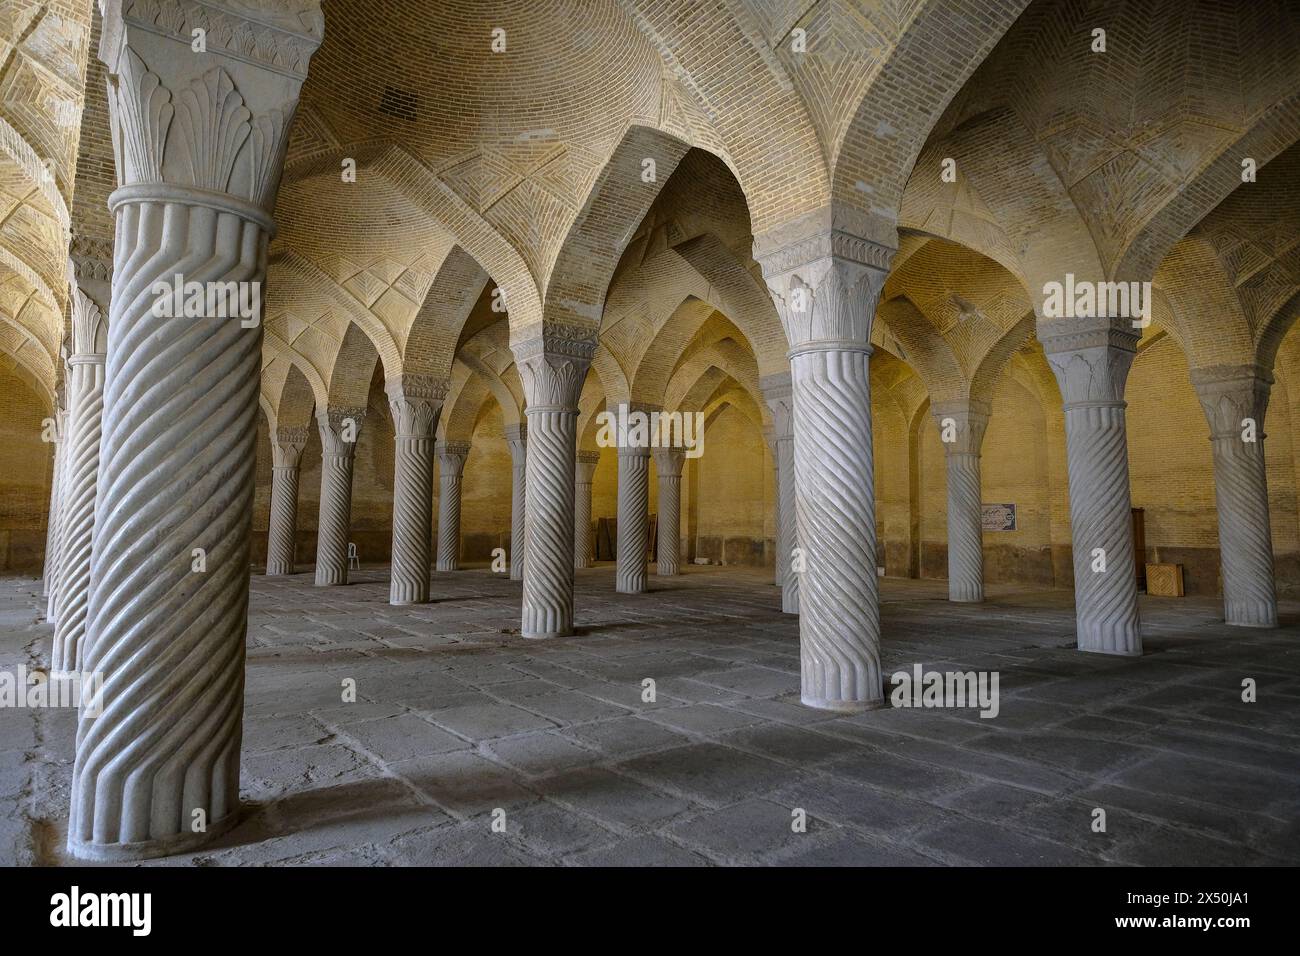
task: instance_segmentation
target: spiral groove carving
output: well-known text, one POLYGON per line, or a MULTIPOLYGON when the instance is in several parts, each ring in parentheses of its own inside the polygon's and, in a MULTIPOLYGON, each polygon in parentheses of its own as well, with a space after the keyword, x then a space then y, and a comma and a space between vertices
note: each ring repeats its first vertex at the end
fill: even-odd
POLYGON ((103 710, 97 717, 82 713, 71 797, 69 848, 80 857, 147 856, 209 839, 232 821, 237 810, 248 594, 249 535, 253 498, 262 333, 232 320, 182 320, 152 316, 152 284, 178 274, 198 283, 260 281, 265 272, 266 238, 260 225, 230 212, 172 202, 129 202, 119 205, 115 279, 105 379, 101 453, 84 668, 103 674, 103 710), (193 564, 195 547, 203 549, 202 569, 193 564), (196 831, 198 810, 207 827, 196 831))
POLYGON ((1278 623, 1273 554, 1265 461, 1262 442, 1246 443, 1234 433, 1212 441, 1226 623, 1244 626, 1275 627, 1278 623))
POLYGON ((781 569, 782 607, 783 613, 800 614, 800 576, 792 570, 792 553, 798 545, 797 530, 797 498, 795 472, 795 441, 791 436, 776 440, 778 463, 778 524, 777 563, 781 569))
POLYGON ((348 583, 348 549, 350 529, 350 512, 354 465, 353 453, 323 454, 319 514, 315 582, 316 586, 342 586, 348 583))
POLYGON ((648 506, 649 468, 650 454, 648 449, 619 448, 618 457, 617 533, 616 558, 616 590, 620 593, 644 593, 647 588, 648 506))
POLYGON ((1074 566, 1078 648, 1082 650, 1111 654, 1134 655, 1142 653, 1137 601, 1124 403, 1094 403, 1066 408, 1067 453, 1074 566), (1106 572, 1093 570, 1095 548, 1105 550, 1106 572))
POLYGON ((595 452, 578 452, 575 467, 574 565, 576 569, 591 567, 594 561, 591 529, 592 507, 592 483, 594 471, 599 459, 599 454, 595 452))
POLYGON ((398 436, 395 441, 395 468, 390 603, 396 605, 427 602, 429 596, 429 577, 431 541, 433 461, 434 442, 432 437, 398 436))
POLYGON ((794 352, 792 362, 795 425, 795 462, 797 539, 807 561, 800 580, 801 602, 800 618, 802 702, 818 708, 850 711, 880 706, 883 700, 880 664, 871 413, 868 368, 869 349, 819 349, 794 352))
POLYGON ((57 416, 57 440, 47 533, 47 548, 43 586, 43 594, 47 599, 46 621, 57 624, 58 588, 61 568, 62 524, 65 479, 69 454, 66 430, 68 417, 66 411, 58 411, 57 416))
POLYGON ((269 514, 268 549, 266 575, 292 575, 295 570, 295 555, 297 504, 300 469, 298 465, 273 467, 272 489, 269 514))
POLYGON ((947 509, 949 598, 955 602, 979 602, 983 600, 983 588, 982 493, 979 454, 949 452, 947 456, 947 509))
POLYGON ((97 478, 98 474, 103 407, 103 355, 89 361, 79 361, 73 367, 75 404, 65 447, 66 465, 63 479, 60 560, 57 607, 57 621, 50 668, 54 673, 79 672, 85 633, 89 594, 97 478))
POLYGON ((512 580, 523 580, 526 549, 526 439, 508 439, 512 460, 512 501, 511 524, 511 549, 509 575, 512 580))
MULTIPOLYGON (((49 505, 47 513, 47 535, 42 578, 42 596, 48 599, 57 574, 58 554, 58 516, 60 504, 60 480, 63 461, 64 443, 60 424, 53 439, 53 459, 51 471, 51 485, 49 505)), ((62 413, 57 413, 56 421, 62 422, 62 413)))
POLYGON ((576 408, 541 406, 527 409, 528 422, 526 504, 527 566, 523 584, 522 635, 531 638, 566 636, 572 633, 574 560, 576 408))
POLYGON ((461 502, 461 493, 463 466, 469 450, 468 445, 463 443, 440 443, 438 447, 440 492, 439 497, 439 517, 436 567, 438 571, 454 571, 459 569, 461 502))
POLYGON ((659 524, 657 546, 657 573, 661 576, 672 576, 680 573, 680 507, 681 474, 669 475, 660 473, 659 478, 659 524))

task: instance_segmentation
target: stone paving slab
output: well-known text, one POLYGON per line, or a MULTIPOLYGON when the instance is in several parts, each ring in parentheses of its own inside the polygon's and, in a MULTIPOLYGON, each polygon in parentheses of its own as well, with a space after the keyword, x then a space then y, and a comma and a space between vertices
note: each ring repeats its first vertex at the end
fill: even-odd
MULTIPOLYGON (((577 636, 542 643, 517 636, 520 584, 482 570, 434 574, 429 605, 391 607, 385 570, 365 568, 346 589, 315 589, 310 574, 252 580, 240 824, 208 848, 148 865, 605 865, 1127 865, 1300 864, 1300 601, 1283 601, 1278 631, 1225 628, 1216 601, 1141 599, 1147 653, 1137 660, 1075 652, 1070 592, 994 586, 985 605, 950 605, 944 581, 882 580, 883 670, 997 670, 1000 713, 986 719, 973 709, 892 708, 844 717, 800 705, 798 618, 783 614, 768 571, 693 567, 641 595, 616 595, 611 566, 577 574, 577 636), (1258 702, 1241 701, 1242 677, 1256 680, 1258 702), (1095 810, 1106 810, 1106 830, 1093 828, 1095 810)), ((65 710, 2 709, 0 721, 0 864, 61 864, 77 720, 65 710)), ((52 628, 43 623, 38 581, 0 578, 0 668, 41 667, 47 661, 52 628)))

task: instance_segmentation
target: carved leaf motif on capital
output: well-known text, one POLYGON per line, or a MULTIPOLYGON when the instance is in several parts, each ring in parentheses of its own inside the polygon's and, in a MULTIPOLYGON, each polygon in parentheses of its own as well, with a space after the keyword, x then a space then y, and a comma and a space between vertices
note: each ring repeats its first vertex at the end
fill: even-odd
POLYGON ((109 98, 115 120, 114 127, 119 185, 140 182, 161 182, 164 144, 175 111, 170 91, 163 87, 160 78, 149 71, 141 58, 128 47, 119 65, 119 75, 110 78, 109 98))
POLYGON ((542 353, 518 363, 528 406, 558 406, 566 408, 576 408, 590 363, 590 359, 549 353, 542 353))
POLYGON ((183 142, 192 185, 218 192, 225 192, 229 187, 237 156, 251 130, 251 114, 234 85, 234 81, 224 69, 218 67, 191 81, 177 96, 179 131, 183 142))
POLYGON ((1123 402, 1126 379, 1135 354, 1125 349, 1097 347, 1071 352, 1047 353, 1047 359, 1056 376, 1065 404, 1080 402, 1123 402))
POLYGON ((73 355, 83 355, 104 354, 106 347, 106 325, 100 308, 74 284, 72 291, 72 313, 71 317, 72 333, 71 351, 73 355))
POLYGON ((330 407, 326 412, 316 414, 322 442, 322 451, 325 455, 350 457, 354 455, 358 438, 368 410, 363 407, 330 407))
POLYGON ((769 286, 789 342, 794 347, 816 341, 869 342, 875 308, 886 274, 877 269, 841 259, 829 259, 789 275, 782 291, 780 281, 769 286))
POLYGON ((236 85, 235 79, 224 67, 217 66, 190 80, 174 95, 129 46, 119 62, 119 75, 111 77, 110 98, 113 111, 119 186, 162 183, 232 194, 268 209, 273 205, 293 115, 293 103, 254 115, 236 85))

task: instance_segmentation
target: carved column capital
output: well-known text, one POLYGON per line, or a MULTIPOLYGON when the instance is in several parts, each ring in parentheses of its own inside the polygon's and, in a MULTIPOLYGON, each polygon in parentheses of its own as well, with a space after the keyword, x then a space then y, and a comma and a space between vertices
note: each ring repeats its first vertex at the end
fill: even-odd
POLYGON ((970 399, 958 399, 933 403, 930 411, 939 428, 944 449, 947 455, 979 455, 991 412, 990 406, 986 402, 970 399))
POLYGON ((471 448, 470 443, 461 441, 439 441, 435 447, 435 453, 439 459, 440 475, 447 476, 451 474, 460 475, 471 448))
POLYGON ((105 0, 100 55, 110 74, 109 107, 116 131, 114 143, 119 189, 110 199, 110 205, 143 199, 170 199, 232 211, 263 222, 269 232, 289 130, 310 59, 324 36, 318 0, 280 0, 276 3, 255 3, 248 0, 105 0), (196 55, 191 49, 194 29, 202 29, 207 56, 196 55))
POLYGON ((1046 322, 1039 326, 1038 335, 1061 390, 1065 408, 1093 405, 1122 403, 1127 377, 1136 354, 1140 331, 1134 330, 1128 318, 1079 318, 1046 322))
POLYGON ((278 426, 272 440, 273 468, 299 468, 301 454, 309 440, 309 430, 307 426, 278 426))
POLYGON ((1227 439, 1240 440, 1247 419, 1253 420, 1256 439, 1261 442, 1265 436, 1262 430, 1274 378, 1267 370, 1255 365, 1225 366, 1199 367, 1190 371, 1191 381, 1210 425, 1212 440, 1227 439))
POLYGON ((768 406, 772 416, 772 443, 793 439, 794 429, 794 404, 791 374, 787 372, 765 377, 759 383, 762 397, 768 406))
POLYGON ((316 413, 322 444, 322 454, 327 457, 342 457, 351 458, 355 455, 356 445, 367 414, 367 408, 359 406, 331 406, 324 410, 316 413))
POLYGON ((527 426, 523 423, 504 425, 504 435, 512 460, 512 465, 516 468, 523 468, 526 464, 527 436, 527 426))
POLYGON ((445 380, 423 375, 404 374, 386 382, 385 387, 394 421, 396 437, 400 439, 432 439, 450 384, 445 380))
POLYGON ((576 454, 575 471, 575 479, 578 484, 590 485, 593 480, 595 469, 600 459, 600 453, 591 451, 581 451, 576 454))
POLYGON ((673 477, 680 476, 685 459, 685 449, 674 447, 659 447, 653 449, 653 456, 656 463, 658 477, 673 477))
POLYGON ((555 410, 576 410, 579 397, 597 345, 597 330, 587 327, 550 322, 539 335, 512 346, 525 393, 528 411, 555 410))
POLYGON ((866 345, 869 340, 876 304, 887 277, 895 249, 866 236, 865 223, 844 221, 843 216, 813 215, 769 233, 755 242, 754 257, 761 267, 791 347, 795 350, 817 343, 826 346, 866 345))
POLYGON ((71 306, 71 326, 72 330, 69 363, 90 362, 103 363, 107 344, 107 322, 100 306, 85 293, 77 284, 73 283, 70 288, 71 306))

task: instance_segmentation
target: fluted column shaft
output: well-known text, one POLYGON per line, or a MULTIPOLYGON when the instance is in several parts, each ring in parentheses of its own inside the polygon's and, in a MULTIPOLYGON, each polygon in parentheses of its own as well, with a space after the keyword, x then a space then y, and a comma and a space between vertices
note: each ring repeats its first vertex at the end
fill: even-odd
POLYGON ((294 574, 295 568, 298 493, 301 455, 307 443, 308 432, 305 426, 280 426, 272 439, 272 486, 269 515, 266 574, 273 576, 294 574))
POLYGON ((654 453, 657 468, 658 496, 657 572, 661 577, 680 574, 680 527, 681 473, 685 458, 684 450, 675 448, 655 448, 654 453))
POLYGON ((352 488, 356 447, 366 413, 365 407, 332 407, 318 412, 317 421, 322 443, 322 460, 315 580, 316 587, 347 585, 349 576, 348 547, 349 543, 352 488))
POLYGON ((811 706, 835 710, 859 710, 878 705, 882 699, 879 647, 878 579, 875 566, 876 545, 873 455, 868 362, 871 349, 865 345, 856 349, 816 348, 794 354, 792 361, 795 425, 796 535, 807 568, 799 577, 799 605, 802 652, 802 699, 811 706))
POLYGON ((526 550, 526 426, 521 424, 506 426, 506 439, 512 459, 512 490, 511 545, 509 575, 512 580, 522 580, 524 575, 524 562, 526 550))
POLYGON ((782 609, 784 613, 798 614, 800 606, 799 575, 792 568, 792 556, 797 544, 797 520, 794 429, 795 425, 793 392, 789 372, 765 379, 761 384, 764 397, 771 411, 773 423, 772 440, 776 469, 776 581, 782 588, 782 609))
POLYGON ((432 543, 433 460, 435 451, 434 435, 447 389, 447 382, 420 375, 406 374, 386 383, 395 425, 394 495, 390 592, 390 604, 403 605, 428 602, 432 543))
POLYGON ((512 346, 525 390, 528 437, 527 452, 526 537, 527 561, 523 586, 521 633, 526 638, 544 638, 570 635, 573 631, 574 597, 575 466, 578 399, 596 347, 595 329, 558 322, 547 322, 540 335, 512 346))
POLYGON ((61 489, 66 455, 67 410, 62 408, 56 410, 54 417, 54 433, 52 437, 54 448, 50 501, 47 517, 47 537, 42 584, 42 594, 46 599, 46 621, 54 624, 56 594, 59 569, 59 550, 61 545, 60 520, 62 501, 61 489))
POLYGON ((988 408, 984 403, 968 400, 935 403, 932 413, 938 425, 946 459, 949 600, 955 602, 979 602, 983 600, 983 547, 980 451, 988 420, 988 408))
POLYGON ((832 230, 769 253, 763 251, 770 239, 754 244, 791 346, 791 399, 793 404, 796 537, 803 571, 798 575, 802 701, 809 706, 843 712, 869 710, 883 705, 869 365, 871 324, 892 251, 868 241, 832 230))
POLYGON ((591 526, 592 522, 592 487, 594 472, 599 460, 599 451, 578 451, 575 468, 574 568, 584 568, 591 567, 593 563, 593 554, 591 526))
POLYGON ((1078 648, 1083 651, 1136 656, 1142 649, 1137 599, 1125 417, 1124 386, 1136 349, 1137 338, 1128 319, 1078 319, 1040 325, 1039 336, 1060 386, 1064 402, 1078 648))
POLYGON ((1192 370, 1192 380, 1211 428, 1225 622, 1236 626, 1277 627, 1278 617, 1263 427, 1273 376, 1255 366, 1219 366, 1192 370))
POLYGON ((74 285, 72 315, 74 351, 68 362, 69 374, 67 385, 69 411, 62 494, 59 557, 60 568, 57 585, 56 624, 50 667, 55 674, 79 671, 82 661, 89 596, 97 480, 99 467, 107 329, 99 307, 74 285))
POLYGON ((469 444, 464 442, 438 442, 437 449, 439 468, 439 515, 437 557, 436 570, 441 571, 454 571, 459 569, 460 539, 461 493, 463 468, 470 449, 469 444))
POLYGON ((642 447, 620 447, 618 451, 617 537, 616 552, 616 590, 620 593, 644 593, 647 588, 648 508, 648 490, 650 449, 642 447))
MULTIPOLYGON (((306 67, 324 32, 319 12, 259 10, 258 29, 271 22, 279 31, 280 50, 294 47, 294 62, 264 60, 261 49, 227 55, 222 36, 210 31, 206 56, 177 53, 191 42, 187 10, 170 0, 122 11, 122 4, 106 4, 100 57, 106 62, 119 187, 109 199, 116 226, 89 602, 82 668, 102 675, 102 711, 82 712, 70 800, 68 850, 87 859, 130 859, 184 850, 208 841, 234 823, 237 815, 251 532, 262 355, 261 294, 283 152, 306 67)), ((237 28, 247 7, 221 8, 237 28)))

